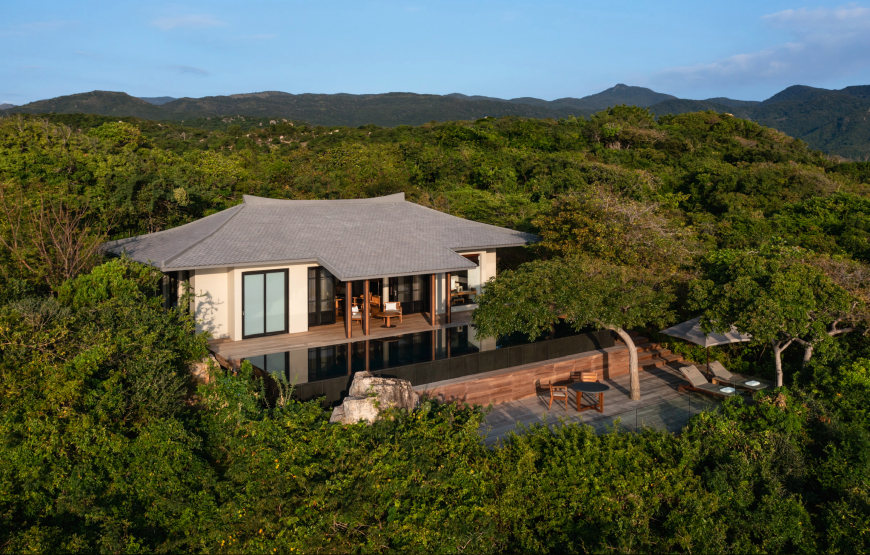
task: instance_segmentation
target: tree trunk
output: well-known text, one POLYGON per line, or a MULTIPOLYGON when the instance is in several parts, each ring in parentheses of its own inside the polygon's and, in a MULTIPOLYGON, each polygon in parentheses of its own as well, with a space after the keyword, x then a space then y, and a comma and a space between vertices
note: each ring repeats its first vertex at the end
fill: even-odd
POLYGON ((640 401, 641 397, 639 381, 639 374, 637 349, 632 339, 628 333, 620 327, 610 326, 605 326, 605 328, 614 332, 621 338, 626 345, 629 351, 630 396, 630 400, 640 401))
MULTIPOLYGON (((814 348, 814 342, 798 339, 794 339, 804 345, 805 350, 802 363, 802 368, 806 368, 813 354, 814 348)), ((855 331, 862 331, 858 328, 851 327, 849 328, 838 328, 834 327, 826 333, 829 337, 834 337, 841 334, 849 333, 855 331)))
POLYGON ((776 387, 783 387, 783 375, 781 355, 795 340, 795 337, 786 341, 780 341, 772 340, 771 342, 773 350, 776 370, 776 387))
POLYGON ((782 387, 783 383, 783 376, 781 356, 782 351, 780 347, 780 342, 773 340, 771 342, 774 356, 776 372, 776 387, 782 387))
POLYGON ((812 356, 813 352, 813 344, 808 342, 805 346, 804 356, 803 357, 802 366, 804 369, 807 367, 808 363, 812 356))

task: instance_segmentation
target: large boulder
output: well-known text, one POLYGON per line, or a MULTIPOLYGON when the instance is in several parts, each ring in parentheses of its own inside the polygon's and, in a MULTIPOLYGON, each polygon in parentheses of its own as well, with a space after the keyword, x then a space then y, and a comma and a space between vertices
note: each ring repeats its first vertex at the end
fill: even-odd
POLYGON ((212 373, 220 368, 220 365, 213 355, 209 354, 208 356, 199 361, 194 362, 190 366, 191 379, 194 385, 207 384, 212 381, 212 373))
POLYGON ((349 395, 344 399, 342 404, 334 409, 330 422, 352 424, 361 421, 372 423, 378 418, 381 412, 389 408, 402 408, 413 411, 419 404, 419 397, 409 381, 395 378, 386 378, 376 377, 368 372, 360 372, 355 375, 349 391, 349 395))

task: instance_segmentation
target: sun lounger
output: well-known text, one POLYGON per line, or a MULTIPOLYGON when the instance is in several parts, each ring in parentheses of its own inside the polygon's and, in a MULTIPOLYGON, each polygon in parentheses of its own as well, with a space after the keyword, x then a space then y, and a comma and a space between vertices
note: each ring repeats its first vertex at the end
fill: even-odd
POLYGON ((723 398, 739 395, 739 391, 732 387, 728 388, 715 384, 711 384, 695 366, 687 365, 679 369, 690 385, 680 385, 677 391, 682 392, 688 390, 706 394, 723 398))
POLYGON ((725 384, 741 389, 752 391, 757 391, 773 386, 772 382, 739 374, 733 374, 726 369, 720 362, 716 361, 709 364, 713 375, 712 379, 714 383, 725 384))

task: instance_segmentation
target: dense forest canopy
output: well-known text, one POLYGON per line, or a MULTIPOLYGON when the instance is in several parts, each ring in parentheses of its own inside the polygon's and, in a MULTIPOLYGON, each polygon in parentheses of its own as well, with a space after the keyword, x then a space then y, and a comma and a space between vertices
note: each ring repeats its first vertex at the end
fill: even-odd
MULTIPOLYGON (((0 117, 0 461, 0 552, 494 552, 623 552, 856 553, 870 550, 870 350, 866 337, 870 227, 870 163, 837 161, 773 129, 721 113, 703 112, 654 118, 647 110, 621 106, 584 118, 547 119, 499 118, 393 127, 326 127, 279 119, 227 118, 185 124, 77 114, 0 117), (554 320, 647 332, 701 314, 710 330, 733 321, 753 329, 759 341, 710 351, 732 370, 781 378, 785 386, 698 416, 679 435, 657 432, 596 434, 581 426, 536 427, 490 450, 479 439, 483 408, 427 401, 414 413, 397 412, 374 425, 330 425, 320 403, 268 398, 246 363, 237 376, 212 367, 209 383, 193 383, 190 365, 206 353, 206 336, 193 334, 189 316, 154 297, 160 272, 125 259, 103 260, 97 248, 101 241, 175 227, 239 203, 243 194, 295 199, 372 197, 403 191, 414 202, 463 217, 537 233, 541 243, 500 256, 500 275, 484 295, 479 312, 492 333, 544 334, 554 320), (502 300, 527 304, 521 325, 502 300)), ((704 351, 672 341, 667 345, 692 360, 702 360, 704 351)))

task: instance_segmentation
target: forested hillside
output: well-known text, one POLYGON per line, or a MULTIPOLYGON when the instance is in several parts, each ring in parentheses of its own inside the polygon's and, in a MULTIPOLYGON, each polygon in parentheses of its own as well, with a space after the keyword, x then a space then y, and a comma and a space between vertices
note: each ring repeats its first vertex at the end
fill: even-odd
POLYGON ((175 226, 240 202, 243 193, 282 198, 358 198, 404 191, 411 200, 452 213, 494 224, 533 230, 532 220, 559 195, 607 186, 616 194, 662 203, 681 224, 698 230, 706 245, 751 247, 778 235, 789 244, 811 245, 831 253, 859 253, 870 229, 860 217, 870 185, 870 163, 839 163, 774 130, 743 120, 709 112, 654 118, 638 108, 614 108, 589 119, 540 120, 508 118, 388 128, 369 126, 358 128, 313 126, 248 118, 208 120, 223 129, 208 130, 142 120, 60 114, 47 117, 12 117, 1 120, 2 144, 0 178, 18 188, 86 200, 102 221, 112 222, 112 238, 175 226), (808 209, 809 203, 835 211, 835 215, 808 209))
POLYGON ((562 98, 550 101, 528 97, 508 99, 458 94, 438 95, 405 93, 367 94, 292 94, 274 91, 198 98, 137 98, 121 92, 95 91, 33 102, 22 106, 8 107, 4 113, 46 114, 51 113, 79 113, 180 122, 193 127, 203 122, 241 116, 252 119, 269 120, 282 118, 328 126, 355 126, 371 124, 382 126, 416 125, 454 120, 474 120, 484 117, 506 117, 549 118, 588 117, 601 110, 620 105, 648 108, 655 115, 678 114, 711 110, 753 120, 805 141, 812 147, 829 153, 861 161, 870 160, 870 86, 851 86, 838 91, 796 85, 779 92, 763 102, 735 100, 722 97, 699 100, 682 99, 645 88, 618 84, 610 89, 580 98, 562 98))
MULTIPOLYGON (((197 121, 209 128, 131 118, 69 114, 0 117, 0 553, 39 552, 537 552, 860 553, 870 551, 870 346, 867 339, 870 248, 870 162, 840 162, 775 129, 713 111, 654 117, 645 109, 619 106, 583 119, 490 118, 396 127, 327 127, 267 118, 214 118, 197 121), (752 343, 711 349, 711 356, 734 370, 782 380, 784 386, 697 416, 681 434, 619 431, 599 436, 577 425, 537 427, 490 450, 479 438, 484 408, 427 401, 414 413, 395 412, 375 425, 331 425, 319 402, 294 402, 291 391, 269 398, 247 363, 237 375, 212 367, 208 383, 194 383, 191 365, 206 354, 206 336, 194 334, 189 315, 154 298, 160 273, 125 259, 104 260, 97 249, 101 241, 178 226, 239 203, 243 194, 295 199, 374 197, 402 191, 414 202, 470 219, 539 233, 542 243, 504 255, 474 318, 487 331, 538 333, 566 314, 571 325, 601 325, 600 307, 573 301, 592 292, 624 327, 646 334, 699 314, 712 326, 737 322, 757 336, 752 343), (558 307, 540 292, 558 291, 558 307), (505 319, 507 294, 515 304, 505 319)), ((704 350, 673 341, 667 346, 699 362, 704 350)))

